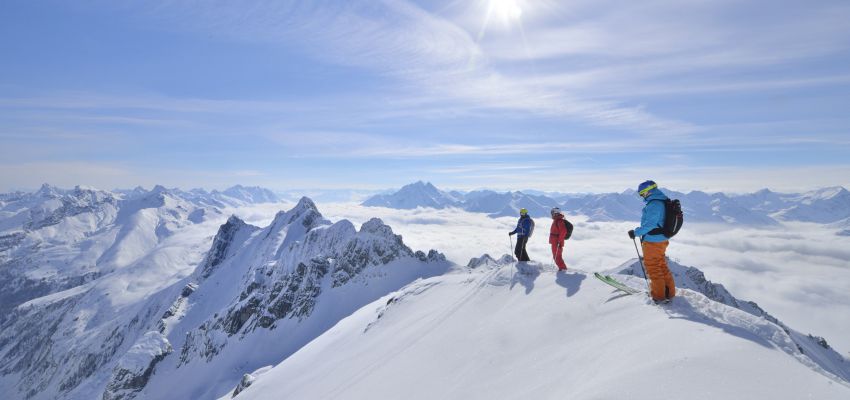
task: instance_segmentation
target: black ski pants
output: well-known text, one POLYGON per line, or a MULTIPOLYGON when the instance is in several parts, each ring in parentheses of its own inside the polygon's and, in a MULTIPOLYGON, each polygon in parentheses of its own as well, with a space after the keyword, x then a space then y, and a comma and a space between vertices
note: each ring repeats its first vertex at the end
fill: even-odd
POLYGON ((516 245, 515 250, 515 255, 518 261, 530 261, 529 257, 526 251, 526 245, 528 240, 528 236, 518 236, 516 245))

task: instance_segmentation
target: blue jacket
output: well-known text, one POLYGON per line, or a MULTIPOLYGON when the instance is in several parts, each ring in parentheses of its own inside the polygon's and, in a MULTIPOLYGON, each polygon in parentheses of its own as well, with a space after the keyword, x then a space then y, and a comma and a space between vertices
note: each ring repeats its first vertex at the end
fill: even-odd
POLYGON ((664 201, 669 198, 658 189, 656 188, 651 190, 649 196, 644 200, 646 204, 643 209, 640 227, 635 229, 635 236, 641 237, 641 241, 652 242, 663 242, 669 239, 662 234, 648 235, 650 231, 658 227, 663 227, 665 220, 665 206, 664 201))
POLYGON ((511 232, 516 234, 520 237, 526 237, 526 236, 530 237, 533 232, 534 228, 534 221, 527 215, 520 218, 517 223, 515 230, 511 232))

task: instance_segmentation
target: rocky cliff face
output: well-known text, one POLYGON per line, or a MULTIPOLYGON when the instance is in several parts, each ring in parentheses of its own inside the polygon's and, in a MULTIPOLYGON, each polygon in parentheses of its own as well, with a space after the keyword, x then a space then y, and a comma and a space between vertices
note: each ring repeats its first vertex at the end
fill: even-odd
POLYGON ((133 398, 135 394, 146 386, 157 364, 165 358, 173 349, 167 339, 160 332, 152 331, 147 333, 123 355, 115 367, 111 378, 102 396, 103 400, 119 400, 133 398))
MULTIPOLYGON (((269 227, 258 229, 233 218, 221 227, 205 263, 199 268, 198 289, 189 299, 210 296, 222 282, 237 280, 236 290, 230 290, 227 301, 215 300, 218 306, 209 308, 213 313, 185 331, 179 321, 175 332, 186 331, 185 336, 175 337, 173 343, 180 346, 179 354, 167 365, 175 369, 167 375, 191 375, 196 368, 206 369, 215 364, 230 365, 233 354, 273 338, 275 357, 260 356, 257 365, 239 365, 243 372, 230 377, 229 386, 225 385, 213 395, 220 396, 221 389, 229 389, 254 368, 282 359, 359 307, 418 278, 442 273, 449 267, 443 255, 433 250, 427 254, 413 251, 379 219, 368 220, 358 231, 348 220, 332 223, 323 218, 311 200, 303 198, 292 210, 278 214, 269 227)), ((183 395, 197 396, 203 388, 187 387, 183 395)), ((165 387, 169 377, 151 383, 165 387)))

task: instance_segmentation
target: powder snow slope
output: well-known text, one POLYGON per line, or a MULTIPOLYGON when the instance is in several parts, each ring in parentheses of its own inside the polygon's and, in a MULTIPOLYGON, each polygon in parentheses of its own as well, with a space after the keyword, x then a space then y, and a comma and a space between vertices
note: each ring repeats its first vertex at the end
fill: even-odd
MULTIPOLYGON (((695 399, 850 399, 850 386, 847 381, 821 367, 800 350, 782 325, 711 299, 693 289, 680 289, 680 295, 669 306, 656 306, 643 296, 627 296, 579 271, 555 274, 551 268, 530 264, 517 273, 516 266, 487 259, 476 267, 416 282, 357 311, 280 364, 259 376, 235 398, 240 400, 287 399, 648 399, 661 397, 695 399)), ((634 276, 617 275, 637 288, 643 280, 634 276)))

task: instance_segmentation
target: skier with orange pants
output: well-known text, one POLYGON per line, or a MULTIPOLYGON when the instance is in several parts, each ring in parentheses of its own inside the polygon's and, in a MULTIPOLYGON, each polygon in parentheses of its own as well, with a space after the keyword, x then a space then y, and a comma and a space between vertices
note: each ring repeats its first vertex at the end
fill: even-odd
POLYGON ((668 301, 676 295, 676 291, 674 279, 668 267, 666 259, 666 250, 669 243, 668 239, 661 231, 665 221, 665 201, 669 198, 657 188, 657 184, 650 180, 640 184, 638 188, 638 194, 644 199, 645 205, 642 212, 641 225, 628 233, 630 238, 640 237, 644 258, 646 273, 650 281, 650 295, 655 302, 668 301))
POLYGON ((553 257, 559 271, 565 271, 567 267, 562 257, 565 238, 568 236, 568 228, 564 217, 559 208, 556 207, 551 209, 550 214, 553 220, 550 229, 550 235, 549 240, 552 250, 553 257))

